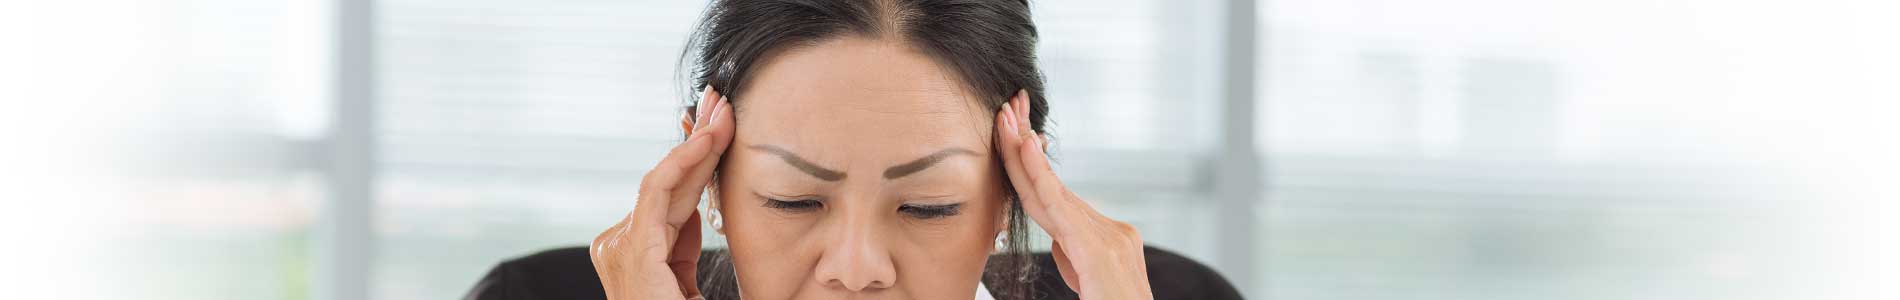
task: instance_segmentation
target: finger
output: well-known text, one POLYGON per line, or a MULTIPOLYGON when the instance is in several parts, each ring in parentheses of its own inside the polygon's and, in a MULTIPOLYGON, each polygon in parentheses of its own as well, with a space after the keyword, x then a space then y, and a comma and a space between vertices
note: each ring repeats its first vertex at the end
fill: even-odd
MULTIPOLYGON (((1098 215, 1089 205, 1072 195, 1053 170, 1045 153, 1042 138, 1034 137, 1026 140, 1018 149, 1026 179, 1034 189, 1036 204, 1040 205, 1048 218, 1038 221, 1053 223, 1049 226, 1061 228, 1087 228, 1092 225, 1087 223, 1094 220, 1089 216, 1098 215)), ((1059 240, 1065 236, 1052 232, 1051 236, 1059 240)))
POLYGON ((700 214, 694 209, 687 220, 685 227, 681 227, 678 237, 673 245, 667 264, 679 285, 682 294, 686 297, 696 296, 700 294, 696 280, 696 275, 698 259, 701 253, 701 226, 699 226, 700 214))
POLYGON ((694 117, 692 120, 694 123, 694 128, 703 127, 699 124, 707 123, 708 115, 713 111, 712 106, 717 106, 718 94, 709 84, 702 92, 701 99, 694 113, 694 117))
POLYGON ((629 225, 638 227, 668 225, 676 226, 684 222, 683 217, 677 223, 668 220, 671 197, 674 188, 682 181, 682 177, 691 171, 709 151, 712 143, 703 134, 688 139, 685 143, 673 149, 643 177, 632 219, 640 224, 629 225))
MULTIPOLYGON (((1016 163, 1010 164, 1020 169, 1017 174, 1012 174, 1012 181, 1027 182, 1028 189, 1019 187, 1017 191, 1020 197, 1027 199, 1023 205, 1032 218, 1054 238, 1060 240, 1068 236, 1071 228, 1085 228, 1088 224, 1077 223, 1087 221, 1089 208, 1076 199, 1068 197, 1069 193, 1066 187, 1055 174, 1044 151, 1043 138, 1027 126, 1018 126, 1013 150, 1016 163)), ((1029 114, 1013 110, 1018 109, 1028 110, 1030 106, 1025 96, 1018 96, 1026 100, 1019 103, 1012 103, 1012 111, 1015 115, 1015 124, 1030 124, 1029 114)))
POLYGON ((1021 132, 1027 133, 1031 135, 1036 134, 1031 117, 1033 111, 1032 102, 1026 90, 1019 90, 1015 97, 1021 101, 1011 103, 1016 106, 1013 110, 1015 114, 1016 119, 1021 127, 1021 132))
MULTIPOLYGON (((686 129, 686 135, 689 139, 703 135, 711 135, 710 131, 701 129, 708 127, 712 123, 709 116, 716 113, 719 104, 718 95, 709 85, 702 93, 700 104, 695 106, 694 114, 690 117, 692 121, 686 129)), ((699 188, 704 186, 710 176, 711 168, 705 164, 707 160, 716 159, 717 155, 710 155, 700 159, 690 173, 686 175, 684 184, 674 188, 672 193, 675 198, 690 197, 697 197, 701 189, 679 188, 682 187, 690 187, 699 188)), ((669 220, 672 220, 675 214, 684 216, 676 211, 674 214, 669 214, 669 220)), ((718 148, 717 138, 714 136, 714 149, 718 148)), ((680 201, 676 200, 671 207, 678 207, 680 201)))
POLYGON ((715 154, 723 154, 725 150, 736 137, 736 123, 734 115, 736 113, 729 98, 715 92, 713 94, 719 98, 718 109, 708 115, 711 118, 710 123, 706 129, 712 134, 716 136, 715 141, 715 154))
POLYGON ((1056 265, 1060 275, 1065 283, 1070 289, 1078 294, 1082 293, 1079 277, 1062 246, 1060 242, 1052 243, 1051 252, 1052 258, 1056 265))
POLYGON ((590 243, 589 250, 590 261, 598 272, 603 276, 611 274, 606 270, 617 267, 611 263, 612 259, 618 254, 625 239, 627 224, 632 218, 631 213, 601 233, 590 243))
MULTIPOLYGON (((708 89, 708 96, 712 101, 705 109, 707 118, 701 119, 693 136, 703 136, 711 140, 712 146, 709 153, 699 160, 686 177, 683 183, 672 191, 673 198, 670 207, 696 207, 717 168, 722 155, 731 141, 733 132, 730 114, 730 103, 714 91, 708 89)), ((673 211, 668 214, 668 224, 690 224, 690 222, 685 223, 686 215, 685 211, 673 211)))
POLYGON ((610 261, 604 263, 609 267, 605 269, 596 268, 603 280, 603 286, 607 286, 610 275, 615 278, 613 282, 618 288, 606 292, 610 295, 620 294, 628 297, 613 297, 613 299, 681 299, 685 290, 673 262, 674 248, 680 245, 686 234, 692 234, 696 236, 696 232, 690 232, 662 224, 645 224, 643 225, 628 225, 624 239, 627 244, 623 247, 608 250, 619 254, 609 253, 610 261), (629 294, 639 294, 645 296, 634 297, 629 294))
POLYGON ((1033 220, 1038 220, 1036 224, 1052 235, 1058 234, 1061 229, 1052 227, 1046 212, 1036 199, 1037 195, 1034 188, 1027 179, 1027 175, 1021 164, 1020 152, 1015 150, 1023 143, 1022 131, 1030 131, 1019 119, 1020 114, 1015 112, 1019 109, 1026 108, 1027 100, 1020 91, 1017 97, 1013 97, 997 115, 996 150, 1003 158, 1003 166, 1013 190, 1025 211, 1033 220))
MULTIPOLYGON (((708 134, 708 131, 702 129, 712 123, 708 121, 710 115, 716 112, 718 104, 718 94, 709 86, 702 91, 701 100, 694 108, 693 115, 689 117, 692 121, 687 125, 685 133, 688 139, 708 134)), ((698 180, 700 169, 704 169, 703 162, 706 158, 700 158, 701 165, 696 166, 692 172, 686 175, 685 186, 693 186, 703 181, 698 180)), ((676 198, 680 193, 675 189, 676 198)))
POLYGON ((1084 208, 1082 211, 1093 220, 1108 220, 1112 219, 1103 214, 1098 210, 1093 209, 1093 206, 1089 204, 1082 198, 1069 189, 1064 188, 1064 196, 1069 202, 1084 208))
POLYGON ((590 245, 589 249, 590 259, 598 271, 602 270, 605 265, 602 263, 607 262, 611 251, 618 249, 625 232, 626 224, 632 219, 629 217, 623 219, 604 231, 596 237, 590 245))

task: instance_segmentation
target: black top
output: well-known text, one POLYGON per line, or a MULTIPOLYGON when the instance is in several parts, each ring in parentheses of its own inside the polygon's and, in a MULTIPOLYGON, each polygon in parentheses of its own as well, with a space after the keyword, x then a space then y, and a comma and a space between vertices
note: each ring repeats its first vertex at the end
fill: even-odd
MULTIPOLYGON (((569 247, 549 250, 503 262, 495 267, 474 286, 465 298, 485 300, 492 299, 585 299, 592 300, 605 298, 600 282, 592 266, 587 247, 569 247)), ((1204 265, 1169 251, 1147 246, 1144 251, 1151 288, 1156 299, 1242 299, 1237 290, 1220 275, 1204 265)), ((721 249, 707 249, 700 257, 699 285, 709 299, 731 299, 737 297, 720 291, 732 291, 735 283, 731 278, 730 266, 724 263, 725 251, 721 249), (711 272, 717 268, 724 268, 725 272, 711 272)), ((1036 299, 1077 299, 1076 294, 1063 282, 1050 254, 1045 251, 1031 254, 1036 273, 1031 286, 1036 299)), ((996 286, 986 282, 986 286, 996 286)))

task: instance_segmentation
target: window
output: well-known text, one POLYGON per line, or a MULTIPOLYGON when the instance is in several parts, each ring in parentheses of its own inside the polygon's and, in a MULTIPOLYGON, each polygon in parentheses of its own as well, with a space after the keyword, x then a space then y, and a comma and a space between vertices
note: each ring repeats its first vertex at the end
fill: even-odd
POLYGON ((1733 44, 1779 44, 1795 38, 1772 34, 1733 38, 1758 33, 1738 7, 1709 3, 1666 5, 1645 1, 1330 1, 1272 0, 1261 5, 1260 133, 1266 158, 1266 204, 1260 212, 1268 249, 1255 295, 1283 299, 1421 299, 1786 298, 1798 244, 1765 242, 1799 237, 1804 215, 1776 211, 1795 206, 1797 184, 1781 157, 1755 152, 1783 126, 1760 120, 1779 99, 1750 95, 1748 86, 1825 86, 1783 79, 1737 78, 1738 68, 1760 61, 1800 61, 1733 44), (1741 139, 1736 132, 1765 134, 1741 139))
MULTIPOLYGON (((1139 226, 1147 243, 1176 251, 1220 269, 1251 298, 1322 299, 1764 299, 1869 296, 1890 290, 1895 250, 1890 186, 1896 170, 1892 94, 1900 43, 1891 43, 1893 22, 1874 4, 1618 0, 1598 1, 1033 0, 1052 114, 1056 168, 1068 184, 1106 214, 1139 226), (1232 6, 1254 6, 1253 22, 1226 19, 1232 6), (1249 83, 1251 95, 1226 93, 1249 83)), ((80 270, 43 276, 125 284, 64 298, 435 299, 459 297, 495 263, 542 249, 583 245, 632 208, 639 177, 679 140, 676 123, 687 92, 675 76, 683 46, 706 1, 496 0, 177 0, 37 5, 23 22, 54 29, 59 52, 0 56, 27 62, 28 76, 84 78, 74 85, 25 85, 31 93, 86 94, 103 102, 43 100, 32 94, 24 111, 63 110, 107 122, 66 127, 59 112, 14 121, 31 134, 12 139, 55 146, 0 157, 26 160, 27 194, 80 190, 83 199, 31 199, 24 228, 31 233, 30 266, 80 270), (320 237, 335 224, 371 226, 345 244, 320 237), (369 146, 375 159, 352 163, 336 159, 338 146, 369 146), (368 204, 366 217, 336 218, 324 210, 339 203, 368 204), (325 257, 338 248, 370 253, 361 257, 325 257), (328 171, 367 167, 367 177, 328 171), (324 275, 331 265, 368 266, 324 275), (370 52, 374 60, 352 60, 355 49, 370 52), (371 110, 348 109, 361 98, 371 110)))
POLYGON ((632 208, 640 177, 678 140, 677 121, 684 100, 674 81, 675 62, 703 3, 690 1, 471 1, 395 0, 378 2, 380 52, 377 138, 381 153, 374 210, 376 246, 371 297, 385 299, 438 299, 459 297, 493 265, 505 259, 555 247, 583 245, 632 208))
POLYGON ((328 1, 193 0, 153 3, 80 4, 85 15, 56 21, 76 20, 73 27, 50 26, 38 28, 91 28, 80 32, 58 32, 77 40, 97 40, 101 43, 56 50, 83 54, 51 53, 54 58, 70 55, 111 68, 76 70, 86 74, 82 84, 60 93, 100 91, 95 102, 77 101, 97 123, 48 127, 63 139, 82 140, 93 138, 108 142, 69 149, 79 159, 57 171, 102 167, 104 175, 68 182, 84 189, 85 197, 32 199, 53 206, 72 206, 86 213, 34 226, 68 235, 73 243, 17 243, 7 247, 68 249, 51 257, 33 256, 57 264, 48 270, 81 270, 77 280, 57 279, 43 286, 82 287, 87 291, 62 290, 53 298, 248 299, 302 298, 311 293, 307 272, 314 265, 310 235, 326 185, 313 147, 326 132, 330 54, 328 1))
MULTIPOLYGON (((676 123, 684 94, 674 75, 682 46, 705 4, 691 1, 481 1, 379 0, 379 159, 374 221, 376 244, 372 297, 389 299, 456 298, 497 261, 553 247, 583 245, 631 208, 640 176, 679 139, 676 123)), ((1217 23, 1192 17, 1212 10, 1211 2, 1117 1, 1104 2, 1038 1, 1036 15, 1044 39, 1040 49, 1056 119, 1054 145, 1062 172, 1076 189, 1110 213, 1142 226, 1154 243, 1197 254, 1192 213, 1199 187, 1192 183, 1203 164, 1195 163, 1209 141, 1209 119, 1216 83, 1210 59, 1217 23)), ((724 243, 710 235, 707 244, 724 243)))

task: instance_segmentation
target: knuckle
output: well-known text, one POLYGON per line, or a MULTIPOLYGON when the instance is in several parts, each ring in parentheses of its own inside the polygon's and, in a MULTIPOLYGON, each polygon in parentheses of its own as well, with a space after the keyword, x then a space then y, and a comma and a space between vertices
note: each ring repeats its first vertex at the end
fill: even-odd
POLYGON ((591 260, 598 265, 604 263, 611 264, 616 258, 616 253, 612 246, 613 242, 606 240, 596 240, 594 243, 590 244, 588 252, 591 260))
POLYGON ((1061 212, 1064 208, 1062 201, 1058 201, 1055 199, 1050 199, 1045 197, 1038 201, 1044 210, 1052 212, 1061 212))
POLYGON ((1141 243, 1139 229, 1133 225, 1129 223, 1113 220, 1108 221, 1110 232, 1110 238, 1115 244, 1122 245, 1135 245, 1138 247, 1141 243))
POLYGON ((606 247, 610 238, 612 228, 608 232, 604 232, 593 239, 589 246, 590 252, 594 252, 606 247))
POLYGON ((1056 184, 1060 184, 1052 165, 1044 158, 1044 161, 1036 164, 1031 169, 1031 174, 1034 174, 1034 178, 1044 183, 1056 184))
POLYGON ((676 161, 670 160, 666 163, 664 163, 659 167, 668 168, 672 170, 671 176, 683 176, 683 174, 688 174, 692 171, 693 167, 697 161, 676 161))
POLYGON ((1037 169, 1030 177, 1030 182, 1036 186, 1051 186, 1051 185, 1060 187, 1061 182, 1054 177, 1053 173, 1047 173, 1047 169, 1037 169))
POLYGON ((1111 221, 1112 226, 1119 232, 1126 236, 1139 236, 1139 229, 1133 225, 1129 223, 1118 221, 1111 221))
POLYGON ((661 237, 665 236, 662 228, 647 228, 640 230, 646 233, 638 238, 639 247, 635 247, 642 256, 658 253, 663 256, 670 247, 661 237))
POLYGON ((618 238, 620 229, 624 222, 617 223, 603 231, 594 238, 590 244, 590 251, 596 251, 611 246, 613 240, 618 238))
POLYGON ((642 178, 641 182, 636 194, 637 198, 647 195, 656 194, 661 187, 657 186, 659 185, 657 181, 659 176, 662 176, 656 171, 651 171, 642 178))
POLYGON ((644 204, 643 202, 654 201, 655 198, 659 198, 667 194, 670 188, 649 182, 644 182, 638 189, 635 196, 636 206, 636 210, 644 204))

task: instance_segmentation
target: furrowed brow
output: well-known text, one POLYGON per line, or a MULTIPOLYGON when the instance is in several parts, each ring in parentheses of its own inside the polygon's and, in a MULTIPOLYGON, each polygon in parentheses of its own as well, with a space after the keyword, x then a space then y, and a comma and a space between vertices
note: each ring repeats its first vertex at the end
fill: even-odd
POLYGON ((759 144, 754 144, 747 148, 766 152, 779 157, 786 163, 812 176, 825 181, 839 181, 845 178, 846 173, 818 166, 789 151, 779 147, 771 145, 759 144))

